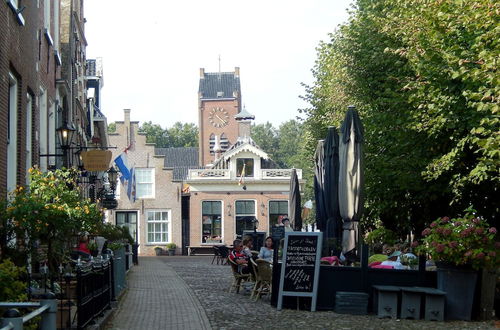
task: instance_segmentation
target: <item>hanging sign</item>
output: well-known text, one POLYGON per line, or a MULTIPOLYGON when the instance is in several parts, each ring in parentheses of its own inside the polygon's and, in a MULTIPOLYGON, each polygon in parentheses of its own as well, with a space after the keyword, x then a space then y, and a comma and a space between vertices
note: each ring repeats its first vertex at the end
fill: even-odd
POLYGON ((90 151, 85 151, 81 152, 81 155, 84 168, 88 171, 106 171, 109 169, 112 156, 112 152, 109 150, 92 150, 90 151))
POLYGON ((280 280, 279 285, 279 292, 277 309, 281 310, 284 296, 311 297, 311 311, 316 311, 317 289, 319 280, 319 276, 322 240, 322 233, 286 232, 283 251, 283 256, 280 280))

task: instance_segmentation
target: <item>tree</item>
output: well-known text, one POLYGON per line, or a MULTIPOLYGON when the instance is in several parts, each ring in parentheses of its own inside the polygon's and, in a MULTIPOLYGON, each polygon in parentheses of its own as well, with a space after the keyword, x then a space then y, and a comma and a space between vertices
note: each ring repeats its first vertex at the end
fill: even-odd
POLYGON ((192 123, 187 123, 183 124, 180 122, 176 122, 171 128, 167 128, 167 135, 169 140, 168 147, 198 147, 198 129, 196 125, 192 123))
POLYGON ((301 158, 300 151, 302 143, 302 137, 303 131, 301 123, 295 120, 290 120, 281 124, 278 130, 278 139, 277 162, 281 165, 286 168, 290 168, 294 167, 298 168, 300 163, 301 158))
POLYGON ((252 138, 262 150, 269 154, 269 155, 276 163, 277 159, 277 153, 279 145, 278 136, 278 132, 269 121, 264 124, 256 124, 252 126, 251 134, 252 138))
POLYGON ((142 123, 139 129, 140 132, 146 134, 146 143, 155 143, 155 147, 169 147, 169 139, 168 132, 161 127, 160 125, 154 124, 150 121, 142 123))
POLYGON ((114 122, 112 123, 110 123, 107 128, 107 132, 110 133, 115 133, 116 131, 116 123, 114 122))
POLYGON ((464 2, 434 1, 358 0, 349 21, 330 36, 330 42, 320 44, 314 69, 315 83, 306 87, 305 99, 311 104, 310 108, 301 110, 305 118, 305 149, 310 156, 314 151, 317 139, 323 138, 327 125, 339 126, 348 105, 355 104, 359 110, 365 126, 366 202, 366 220, 371 221, 381 219, 387 227, 402 232, 419 227, 440 215, 456 215, 471 203, 485 216, 492 217, 499 211, 493 201, 499 190, 499 168, 498 99, 494 96, 499 94, 495 55, 499 53, 494 31, 499 31, 492 14, 499 11, 499 5, 489 0, 464 2))

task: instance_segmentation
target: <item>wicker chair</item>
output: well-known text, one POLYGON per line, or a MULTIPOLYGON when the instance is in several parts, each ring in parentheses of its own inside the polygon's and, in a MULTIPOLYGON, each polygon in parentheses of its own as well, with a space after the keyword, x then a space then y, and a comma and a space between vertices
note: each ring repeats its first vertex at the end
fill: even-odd
POLYGON ((234 292, 239 293, 239 291, 241 287, 242 282, 246 282, 251 280, 251 274, 240 274, 238 271, 238 265, 232 260, 228 257, 227 259, 227 263, 231 266, 231 268, 233 275, 233 281, 229 290, 230 294, 233 290, 234 288, 234 292))
POLYGON ((272 272, 271 263, 265 260, 261 259, 251 260, 252 266, 253 264, 256 280, 252 293, 251 298, 255 298, 255 302, 263 295, 272 293, 271 292, 272 272))

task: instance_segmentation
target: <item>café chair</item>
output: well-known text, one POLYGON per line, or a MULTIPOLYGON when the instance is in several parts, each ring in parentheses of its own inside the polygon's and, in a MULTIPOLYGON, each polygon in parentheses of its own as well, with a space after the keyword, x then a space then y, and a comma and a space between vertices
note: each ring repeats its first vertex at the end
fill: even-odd
POLYGON ((271 262, 261 259, 256 260, 251 260, 251 262, 255 272, 256 280, 252 293, 251 298, 255 298, 255 302, 263 295, 271 293, 272 273, 271 262))
POLYGON ((220 258, 220 254, 219 247, 217 246, 213 246, 213 252, 214 254, 211 264, 215 263, 213 262, 216 261, 218 265, 219 263, 220 258))
POLYGON ((228 257, 227 262, 231 267, 232 272, 233 276, 233 280, 231 286, 229 290, 229 293, 233 292, 239 293, 239 291, 242 285, 242 282, 246 282, 250 281, 251 277, 251 274, 240 274, 238 271, 238 265, 232 260, 228 257))

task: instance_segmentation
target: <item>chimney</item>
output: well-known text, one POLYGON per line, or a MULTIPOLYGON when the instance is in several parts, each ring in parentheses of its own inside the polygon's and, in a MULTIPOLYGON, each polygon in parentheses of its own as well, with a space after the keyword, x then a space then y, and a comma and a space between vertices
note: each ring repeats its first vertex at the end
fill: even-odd
POLYGON ((239 79, 240 73, 240 69, 239 67, 235 67, 235 69, 234 73, 235 77, 238 77, 239 79))
POLYGON ((126 127, 130 127, 130 111, 132 110, 128 109, 124 109, 124 124, 126 127))
POLYGON ((200 79, 204 79, 204 77, 205 73, 204 68, 200 68, 200 79))

